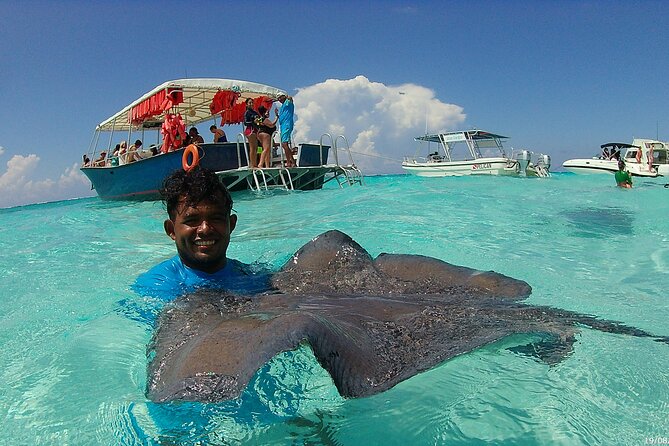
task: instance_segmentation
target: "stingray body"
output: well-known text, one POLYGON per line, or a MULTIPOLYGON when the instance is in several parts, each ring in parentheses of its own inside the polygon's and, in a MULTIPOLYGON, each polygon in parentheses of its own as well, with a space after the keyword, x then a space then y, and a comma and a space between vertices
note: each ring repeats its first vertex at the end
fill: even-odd
POLYGON ((203 291, 180 298, 162 314, 151 344, 147 395, 156 402, 175 400, 213 402, 237 398, 256 371, 278 353, 294 349, 304 342, 309 343, 318 361, 330 374, 340 394, 345 397, 369 396, 383 391, 420 372, 431 368, 450 358, 516 333, 544 333, 546 341, 522 349, 553 365, 572 351, 577 324, 587 325, 600 330, 646 337, 649 333, 617 323, 552 308, 527 305, 519 302, 532 292, 527 283, 493 272, 482 272, 423 256, 382 254, 375 259, 347 235, 337 231, 329 231, 317 237, 300 249, 273 277, 274 292, 253 296, 237 296, 218 291, 203 291))

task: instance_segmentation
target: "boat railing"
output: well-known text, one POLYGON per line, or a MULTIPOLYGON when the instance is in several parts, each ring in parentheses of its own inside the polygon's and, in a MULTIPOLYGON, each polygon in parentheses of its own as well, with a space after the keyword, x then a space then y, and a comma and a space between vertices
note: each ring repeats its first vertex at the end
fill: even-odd
POLYGON ((333 147, 333 150, 335 158, 335 164, 339 166, 339 162, 338 155, 333 138, 332 137, 329 133, 324 133, 320 138, 319 142, 320 148, 319 153, 320 151, 320 163, 321 167, 324 164, 323 159, 323 140, 326 136, 330 141, 330 147, 333 147))
MULTIPOLYGON (((337 153, 339 149, 337 145, 337 143, 341 140, 344 142, 345 146, 342 150, 346 150, 347 153, 350 161, 350 165, 353 166, 355 165, 347 138, 343 135, 338 135, 334 142, 334 144, 333 148, 335 152, 335 154, 337 153)), ((338 160, 338 158, 336 155, 336 159, 338 160)))
POLYGON ((247 162, 246 166, 250 168, 251 165, 249 157, 249 152, 246 138, 244 134, 240 132, 237 136, 236 141, 238 168, 243 168, 241 161, 242 160, 240 150, 240 146, 243 150, 247 162))
POLYGON ((344 184, 349 185, 359 184, 364 185, 363 175, 359 168, 355 165, 350 148, 347 138, 343 135, 338 135, 334 142, 333 148, 337 162, 337 166, 340 168, 344 175, 345 181, 340 181, 340 176, 337 174, 337 180, 341 188, 344 184), (345 146, 342 150, 346 150, 349 156, 350 164, 345 166, 340 165, 339 163, 337 154, 339 149, 337 143, 341 140, 344 142, 345 146))

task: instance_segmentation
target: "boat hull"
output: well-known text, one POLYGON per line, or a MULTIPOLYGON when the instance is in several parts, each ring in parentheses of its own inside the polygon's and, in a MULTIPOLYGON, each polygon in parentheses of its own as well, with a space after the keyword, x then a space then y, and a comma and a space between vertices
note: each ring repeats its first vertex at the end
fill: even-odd
MULTIPOLYGON (((618 169, 618 160, 592 159, 578 159, 568 160, 563 163, 563 167, 566 171, 578 174, 614 174, 618 169)), ((625 160, 627 169, 632 176, 641 177, 647 177, 652 178, 664 175, 669 172, 667 169, 657 169, 654 171, 649 171, 647 165, 633 162, 629 160, 625 160)))
MULTIPOLYGON (((88 177, 97 193, 101 198, 111 200, 152 200, 160 198, 159 190, 165 177, 182 167, 183 149, 165 154, 158 155, 128 164, 114 167, 85 167, 80 170, 88 177)), ((234 170, 247 167, 246 157, 243 152, 243 146, 235 143, 225 143, 215 144, 202 144, 200 152, 200 166, 216 171, 234 170)), ((240 182, 237 187, 245 188, 246 182, 240 182)))
POLYGON ((519 166, 517 161, 505 158, 480 158, 475 160, 444 162, 428 162, 406 161, 402 163, 402 168, 414 175, 425 177, 468 176, 469 175, 506 175, 517 176, 519 173, 519 166))
MULTIPOLYGON (((321 189, 325 183, 334 179, 341 185, 345 180, 347 184, 360 183, 349 176, 353 166, 341 166, 337 164, 327 164, 328 154, 330 147, 313 144, 300 144, 297 158, 299 167, 284 168, 279 155, 275 161, 276 167, 261 169, 249 169, 247 165, 244 145, 233 143, 201 144, 199 166, 213 170, 230 191, 251 190, 267 190, 273 188, 289 190, 312 190, 321 189)), ((183 150, 155 156, 126 165, 113 167, 89 167, 81 169, 91 182, 93 187, 101 198, 107 200, 155 200, 160 199, 159 191, 166 176, 182 168, 183 150)))

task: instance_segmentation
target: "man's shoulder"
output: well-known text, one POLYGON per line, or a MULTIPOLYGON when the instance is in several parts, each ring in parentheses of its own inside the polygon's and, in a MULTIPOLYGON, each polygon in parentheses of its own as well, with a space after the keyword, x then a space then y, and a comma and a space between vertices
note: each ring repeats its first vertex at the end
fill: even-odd
POLYGON ((231 291, 253 294, 265 290, 268 286, 268 277, 266 271, 256 271, 252 266, 235 259, 227 259, 226 266, 215 273, 211 274, 186 267, 178 255, 154 266, 137 278, 132 288, 141 295, 150 295, 168 300, 201 287, 227 289, 231 291))
POLYGON ((147 271, 139 275, 132 287, 136 292, 142 295, 151 295, 158 297, 170 298, 183 287, 185 268, 178 255, 169 259, 163 261, 154 266, 147 271))

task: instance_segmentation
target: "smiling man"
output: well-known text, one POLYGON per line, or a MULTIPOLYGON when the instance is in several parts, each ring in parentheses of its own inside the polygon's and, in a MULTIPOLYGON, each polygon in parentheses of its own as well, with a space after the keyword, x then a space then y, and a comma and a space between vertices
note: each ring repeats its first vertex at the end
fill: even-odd
POLYGON ((221 183, 214 172, 198 167, 189 172, 177 171, 165 179, 161 193, 169 216, 164 222, 164 231, 175 243, 178 255, 162 262, 138 277, 133 287, 137 292, 166 300, 170 300, 199 288, 222 289, 238 293, 254 293, 267 289, 267 274, 257 274, 247 265, 226 256, 231 234, 237 225, 237 215, 231 214, 233 201, 225 186, 221 183))

